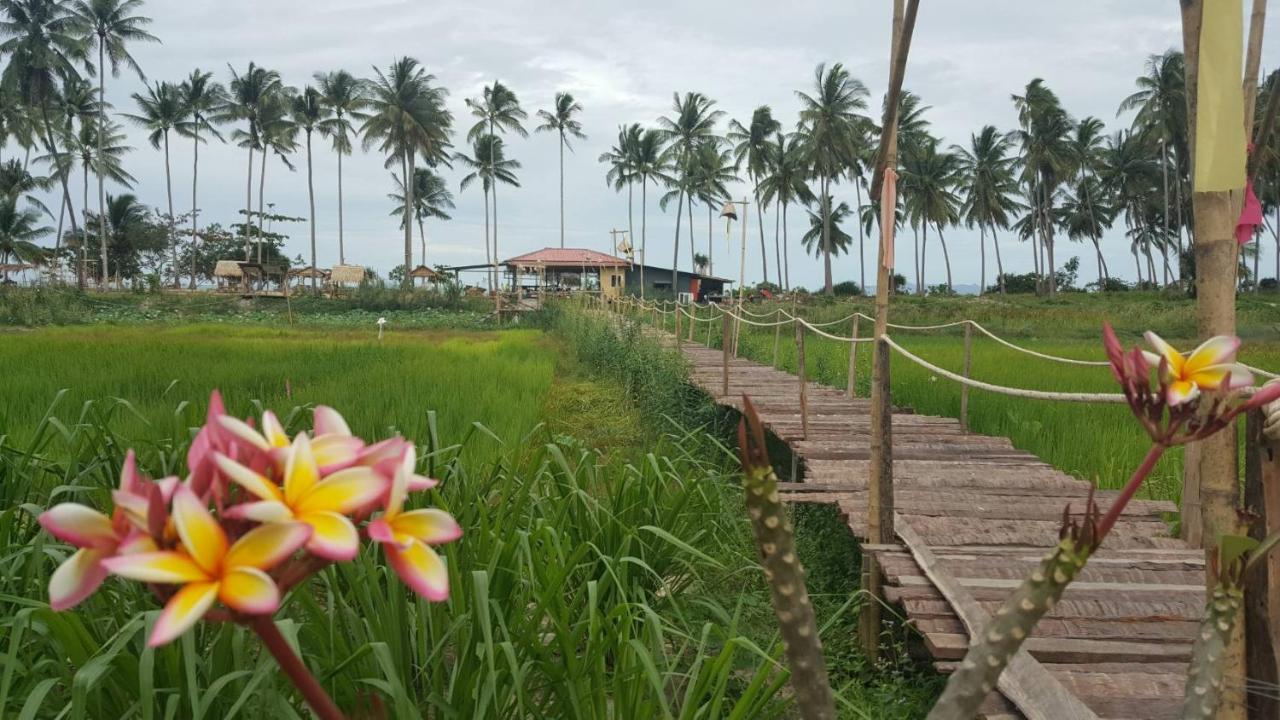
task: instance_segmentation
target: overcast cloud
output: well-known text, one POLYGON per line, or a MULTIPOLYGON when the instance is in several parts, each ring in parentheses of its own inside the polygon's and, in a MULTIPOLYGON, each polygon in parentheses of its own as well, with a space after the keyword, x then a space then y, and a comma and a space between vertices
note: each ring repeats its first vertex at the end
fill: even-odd
MULTIPOLYGON (((650 123, 670 110, 673 92, 699 91, 711 96, 729 117, 747 121, 756 105, 769 104, 786 127, 796 122, 796 90, 809 90, 817 63, 842 62, 869 87, 876 108, 887 84, 889 0, 842 2, 537 2, 366 0, 150 0, 145 9, 162 44, 131 48, 150 80, 179 81, 197 66, 228 82, 228 62, 241 71, 251 60, 280 72, 286 84, 302 86, 317 72, 342 68, 363 77, 401 55, 413 55, 449 90, 458 145, 472 122, 462 102, 496 77, 513 88, 531 117, 560 90, 572 92, 586 108, 580 119, 589 138, 566 155, 567 244, 609 250, 609 229, 627 227, 627 197, 607 187, 597 157, 613 143, 621 123, 650 123)), ((976 1, 923 3, 905 83, 931 107, 926 116, 947 143, 967 143, 969 134, 987 122, 1009 130, 1016 121, 1009 95, 1042 76, 1074 116, 1094 115, 1106 121, 1109 131, 1128 126, 1129 117, 1116 118, 1116 106, 1130 91, 1148 56, 1181 44, 1177 4, 1168 0, 1078 0, 1071 2, 976 1)), ((509 138, 508 155, 522 163, 521 188, 500 189, 501 256, 558 244, 557 147, 553 135, 532 133, 528 139, 509 138)), ((345 162, 347 260, 387 270, 402 260, 402 239, 386 196, 393 186, 380 155, 359 153, 345 162)), ((483 263, 484 205, 479 185, 459 194, 460 171, 444 171, 459 204, 452 221, 428 223, 429 264, 483 263)), ((215 145, 201 151, 201 222, 232 222, 243 201, 246 153, 230 145, 215 145)), ((337 262, 336 159, 323 139, 315 143, 318 255, 322 267, 337 262)), ((298 157, 296 173, 274 160, 268 167, 267 199, 279 214, 307 215, 305 157, 298 157)), ((135 192, 149 205, 164 203, 163 157, 133 128, 127 167, 140 180, 135 192)), ((650 263, 670 264, 675 215, 660 212, 650 192, 648 247, 650 263)), ((956 283, 977 283, 977 234, 957 229, 948 234, 956 283)), ((797 239, 808 219, 791 211, 791 281, 811 288, 821 284, 821 262, 801 256, 797 239)), ((178 140, 172 150, 176 209, 189 209, 190 144, 178 140)), ((129 95, 142 89, 137 77, 123 76, 108 82, 108 99, 119 111, 134 112, 129 95)), ((1127 244, 1116 233, 1105 241, 1111 272, 1133 278, 1127 244)), ((1030 271, 1029 247, 1004 239, 1005 270, 1030 271)), ((715 257, 718 274, 737 274, 737 249, 726 254, 722 226, 717 222, 715 257)), ((1058 262, 1080 254, 1084 280, 1094 277, 1092 254, 1079 245, 1060 244, 1058 262)), ((289 225, 288 255, 307 252, 306 224, 289 225)), ((1269 19, 1263 67, 1275 67, 1279 40, 1275 22, 1269 19)), ((836 280, 858 278, 857 254, 836 260, 836 280)), ((760 279, 759 240, 748 244, 747 280, 760 279)), ((707 241, 705 208, 698 207, 695 237, 701 252, 707 241)), ((928 284, 945 280, 940 254, 931 254, 928 284)), ((837 186, 837 198, 854 202, 853 185, 837 186)), ((1270 267, 1270 242, 1264 242, 1263 268, 1270 267)), ((771 245, 774 217, 765 216, 771 245)), ((911 267, 901 248, 899 267, 911 267)))

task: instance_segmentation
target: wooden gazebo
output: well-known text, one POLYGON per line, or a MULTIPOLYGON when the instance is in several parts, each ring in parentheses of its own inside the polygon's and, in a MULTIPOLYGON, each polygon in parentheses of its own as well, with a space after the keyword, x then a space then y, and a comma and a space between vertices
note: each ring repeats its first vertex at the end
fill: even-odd
POLYGON ((410 278, 415 281, 421 280, 423 285, 429 283, 434 284, 440 281, 442 277, 441 273, 424 265, 419 265, 410 272, 410 278))

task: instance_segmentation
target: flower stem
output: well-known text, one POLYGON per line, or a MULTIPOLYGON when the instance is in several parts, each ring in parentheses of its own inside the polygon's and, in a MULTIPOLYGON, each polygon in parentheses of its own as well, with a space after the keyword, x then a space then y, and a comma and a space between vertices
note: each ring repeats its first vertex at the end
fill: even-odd
POLYGON ((1163 445, 1156 443, 1150 447, 1141 465, 1136 469, 1128 482, 1113 502, 1097 527, 1097 537, 1096 541, 1099 545, 1106 536, 1146 478, 1148 477, 1167 448, 1163 445))
POLYGON ((294 651, 269 615, 262 615, 250 618, 246 624, 260 637, 279 665, 302 695, 305 701, 321 720, 346 720, 344 715, 294 651))

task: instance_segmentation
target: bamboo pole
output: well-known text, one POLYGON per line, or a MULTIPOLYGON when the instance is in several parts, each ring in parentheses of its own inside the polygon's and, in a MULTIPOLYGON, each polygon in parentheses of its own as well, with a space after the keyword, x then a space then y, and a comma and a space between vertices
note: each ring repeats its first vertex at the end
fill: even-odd
MULTIPOLYGON (((892 450, 892 410, 889 348, 886 341, 889 290, 892 284, 892 253, 895 225, 893 221, 896 207, 897 117, 901 91, 919 0, 894 0, 891 46, 891 72, 882 125, 883 131, 873 178, 872 197, 881 196, 881 240, 878 251, 875 336, 876 342, 872 373, 868 494, 867 542, 877 544, 891 543, 895 540, 892 450), (885 183, 886 173, 891 175, 885 183)), ((881 628, 881 606, 884 600, 880 567, 874 556, 868 555, 863 558, 862 588, 868 601, 860 610, 860 638, 866 659, 873 663, 878 659, 881 628)))
POLYGON ((797 357, 797 368, 800 412, 801 420, 801 439, 807 439, 808 420, 807 401, 807 387, 805 349, 805 330, 803 324, 795 323, 795 337, 797 357))
POLYGON ((851 399, 856 397, 856 374, 858 342, 859 324, 860 317, 855 313, 853 320, 852 329, 852 337, 854 341, 850 343, 848 364, 846 396, 851 399))
POLYGON ((722 348, 722 396, 727 398, 729 391, 729 380, 730 348, 729 335, 731 326, 730 321, 730 317, 728 313, 722 313, 722 336, 721 340, 722 348))
MULTIPOLYGON (((972 343, 972 322, 966 322, 964 328, 964 348, 962 373, 964 378, 969 379, 971 375, 972 343)), ((969 394, 970 389, 968 385, 961 384, 960 391, 960 425, 962 431, 967 432, 969 428, 968 418, 969 394)))

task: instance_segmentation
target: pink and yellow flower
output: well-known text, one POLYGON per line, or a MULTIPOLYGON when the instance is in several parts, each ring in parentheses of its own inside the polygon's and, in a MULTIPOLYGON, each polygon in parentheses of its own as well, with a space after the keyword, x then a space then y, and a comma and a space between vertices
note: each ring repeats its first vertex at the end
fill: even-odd
POLYGON ((389 563, 405 584, 427 600, 441 601, 447 598, 449 590, 448 572, 443 561, 431 546, 456 541, 462 534, 461 528, 451 515, 441 510, 432 508, 404 511, 403 506, 410 488, 411 479, 415 477, 415 456, 412 446, 408 446, 404 451, 398 468, 393 477, 384 512, 369 524, 368 532, 371 539, 383 545, 389 563))
POLYGON ((214 455, 219 471, 257 499, 228 508, 225 517, 267 523, 298 521, 307 525, 313 530, 305 548, 313 554, 329 560, 344 561, 355 557, 359 549, 359 533, 347 515, 370 508, 386 492, 387 482, 370 467, 349 467, 325 476, 315 456, 311 441, 305 433, 300 433, 288 447, 284 457, 283 488, 266 476, 220 453, 214 455))
POLYGON ((51 577, 49 587, 50 605, 53 610, 64 610, 75 606, 94 593, 109 573, 102 562, 118 554, 151 551, 157 547, 147 533, 147 486, 137 474, 134 454, 131 449, 127 454, 122 470, 120 488, 112 493, 118 507, 111 517, 89 507, 75 503, 61 503, 42 513, 38 519, 41 526, 53 536, 76 547, 77 551, 61 564, 51 577))
POLYGON ((245 614, 271 614, 280 604, 280 591, 266 571, 283 561, 306 543, 312 532, 308 525, 301 523, 273 523, 254 528, 231 545, 224 530, 189 486, 183 483, 173 495, 172 513, 182 549, 120 555, 101 562, 113 574, 148 583, 182 585, 165 605, 147 643, 154 647, 173 640, 192 626, 219 600, 230 609, 245 614))
POLYGON ((1234 362, 1240 343, 1239 337, 1218 336, 1208 339, 1185 357, 1156 334, 1149 331, 1144 336, 1157 353, 1143 353, 1151 365, 1160 368, 1162 382, 1166 387, 1166 400, 1170 406, 1178 406, 1195 399, 1203 391, 1228 391, 1250 386, 1253 381, 1252 374, 1244 366, 1234 362))

